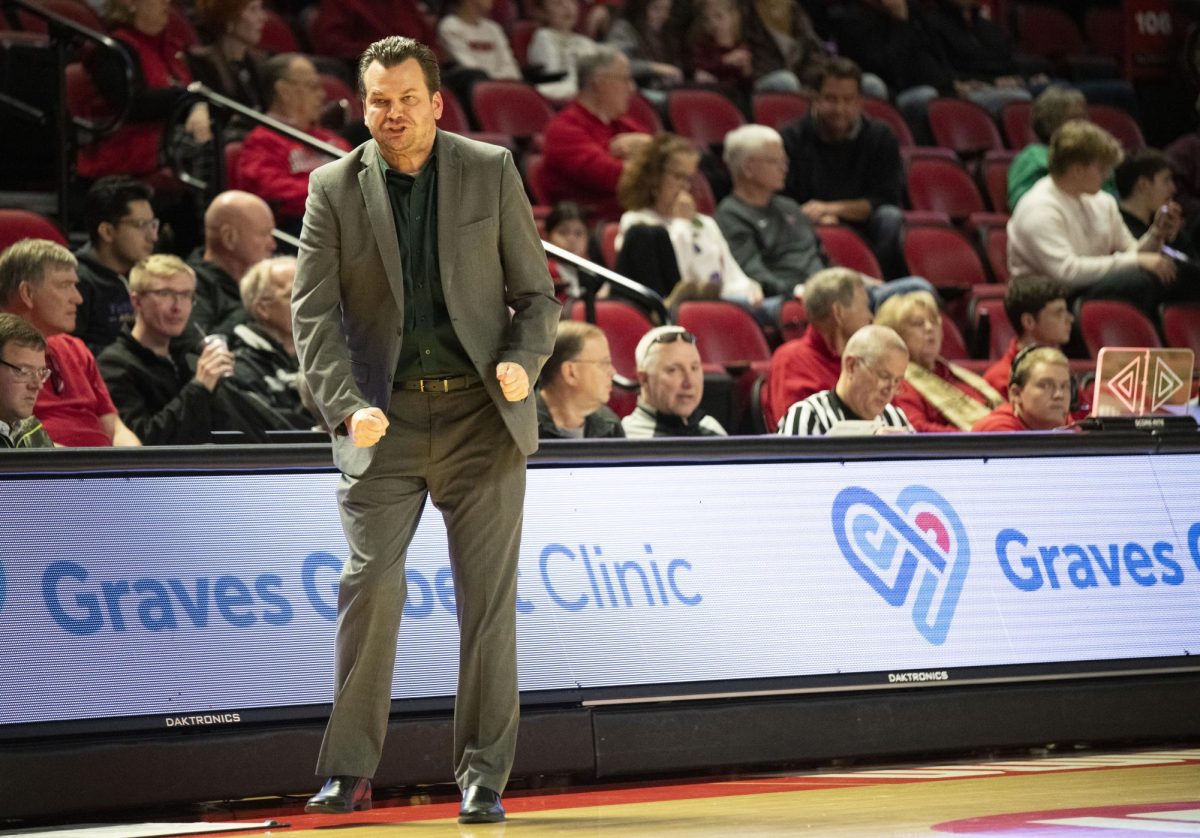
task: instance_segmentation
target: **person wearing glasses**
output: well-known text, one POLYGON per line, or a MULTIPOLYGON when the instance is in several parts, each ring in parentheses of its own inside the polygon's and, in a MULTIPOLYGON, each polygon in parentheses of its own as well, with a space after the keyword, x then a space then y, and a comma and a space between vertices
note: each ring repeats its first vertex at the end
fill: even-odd
POLYGON ((204 217, 204 247, 187 260, 196 273, 196 296, 187 335, 200 335, 215 332, 226 334, 236 325, 246 320, 246 313, 241 303, 240 281, 250 267, 273 255, 275 248, 274 236, 275 218, 268 204, 258 196, 242 190, 229 190, 216 196, 207 208, 204 217))
POLYGON ((240 430, 261 442, 264 430, 287 428, 260 399, 248 397, 230 381, 234 372, 234 357, 223 341, 207 340, 197 358, 172 341, 185 331, 195 298, 196 278, 191 268, 175 255, 157 254, 137 264, 130 273, 130 290, 135 312, 135 324, 99 355, 98 364, 123 420, 132 427, 146 445, 187 445, 213 442, 213 430, 240 430))
POLYGON ((635 350, 635 355, 640 392, 635 410, 621 420, 626 436, 630 438, 697 436, 725 436, 726 431, 716 419, 704 413, 700 406, 703 397, 704 377, 695 335, 678 326, 669 325, 653 328, 641 338, 635 350))
POLYGON ((953 432, 970 430, 973 424, 1003 402, 1003 397, 982 377, 941 357, 943 334, 940 312, 934 295, 921 291, 888 298, 875 314, 875 323, 893 328, 908 346, 909 361, 905 377, 894 397, 895 404, 903 409, 909 421, 918 432, 953 432))
POLYGON ((93 353, 97 354, 115 339, 122 329, 133 325, 133 310, 128 291, 128 275, 134 264, 152 253, 158 238, 159 224, 152 207, 153 189, 144 182, 124 176, 100 178, 91 186, 84 199, 84 218, 89 240, 76 254, 78 261, 79 291, 84 300, 77 309, 74 335, 84 341, 93 353))
POLYGON ((862 434, 905 433, 913 430, 903 410, 889 403, 903 379, 909 356, 907 345, 895 331, 885 326, 867 325, 856 332, 847 342, 842 355, 841 371, 835 389, 819 392, 791 406, 780 422, 778 433, 782 435, 814 436, 852 432, 862 434))
MULTIPOLYGON (((237 183, 243 189, 261 197, 272 207, 282 228, 293 235, 299 233, 304 211, 310 173, 319 166, 331 161, 330 156, 260 125, 253 129, 245 138, 237 166, 237 183)), ((349 152, 350 146, 342 137, 322 127, 319 123, 326 95, 319 73, 311 60, 301 54, 287 53, 271 57, 263 65, 264 89, 268 98, 267 115, 330 145, 349 152)))
POLYGON ((1013 361, 1008 401, 972 425, 971 432, 1007 432, 1051 430, 1068 425, 1071 394, 1071 380, 1068 359, 1058 348, 1044 346, 1030 346, 1021 350, 1013 361))
POLYGON ((77 308, 83 300, 77 289, 76 258, 68 249, 54 242, 38 239, 25 239, 8 247, 0 256, 0 309, 21 316, 46 338, 46 366, 52 371, 38 396, 36 412, 56 446, 72 447, 136 446, 141 444, 136 435, 122 421, 98 369, 95 358, 82 341, 70 334, 75 327, 77 308))
POLYGON ((575 321, 559 321, 554 350, 541 371, 537 393, 538 430, 540 438, 563 439, 625 437, 620 419, 606 404, 611 394, 614 370, 608 343, 604 334, 596 325, 575 321))
POLYGON ((10 313, 0 313, 0 450, 13 449, 52 448, 53 443, 42 424, 33 414, 38 395, 51 372, 46 365, 45 340, 41 333, 21 317, 10 313))

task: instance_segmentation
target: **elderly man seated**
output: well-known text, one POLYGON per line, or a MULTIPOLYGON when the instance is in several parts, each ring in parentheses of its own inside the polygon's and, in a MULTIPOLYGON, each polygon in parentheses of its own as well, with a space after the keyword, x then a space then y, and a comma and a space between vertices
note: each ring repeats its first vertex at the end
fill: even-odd
MULTIPOLYGON (((803 296, 805 282, 814 274, 832 265, 811 221, 797 201, 779 192, 784 188, 789 164, 781 135, 771 127, 751 123, 730 131, 725 137, 723 155, 733 181, 732 192, 721 201, 715 213, 715 219, 735 259, 746 274, 753 277, 762 285, 765 296, 803 296)), ((890 295, 920 290, 933 291, 933 286, 921 277, 904 277, 884 283, 881 279, 863 275, 873 309, 890 295)))
POLYGON ((860 329, 847 342, 841 358, 841 371, 834 389, 819 392, 791 406, 780 422, 779 431, 780 435, 816 436, 848 430, 851 426, 843 423, 860 423, 854 426, 857 433, 913 432, 903 410, 888 403, 903 379, 908 360, 908 351, 904 342, 894 330, 884 326, 868 325, 860 329))
POLYGON ((776 427, 784 412, 793 404, 817 392, 834 389, 841 369, 841 355, 849 338, 862 327, 873 322, 867 292, 860 273, 846 268, 829 268, 814 274, 805 285, 805 302, 810 325, 800 339, 786 342, 776 350, 770 362, 763 401, 764 417, 768 428, 776 427))
POLYGON ((704 385, 702 365, 693 334, 678 326, 662 326, 649 330, 634 349, 640 390, 636 409, 621 421, 627 437, 635 438, 727 435, 720 423, 700 409, 704 385))
POLYGON ((1013 362, 1009 389, 1009 402, 997 408, 972 426, 972 432, 989 432, 1051 430, 1068 425, 1071 390, 1069 365, 1066 357, 1058 348, 1043 346, 1029 346, 1019 352, 1013 362))
POLYGON ((46 341, 42 334, 27 321, 13 313, 0 313, 0 450, 13 449, 50 448, 54 445, 41 423, 33 414, 37 396, 51 372, 46 364, 46 341))
POLYGON ((625 436, 620 419, 606 404, 611 394, 613 375, 611 354, 605 334, 596 325, 575 321, 561 321, 558 325, 554 349, 542 370, 536 395, 539 438, 609 438, 625 436))

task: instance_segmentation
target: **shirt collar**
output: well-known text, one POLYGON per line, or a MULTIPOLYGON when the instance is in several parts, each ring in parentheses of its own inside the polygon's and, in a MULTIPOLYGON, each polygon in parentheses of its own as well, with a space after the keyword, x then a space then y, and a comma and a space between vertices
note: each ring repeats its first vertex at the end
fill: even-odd
POLYGON ((381 153, 376 150, 376 155, 381 173, 383 174, 386 184, 386 179, 389 172, 406 177, 415 178, 426 172, 431 165, 436 165, 436 159, 438 151, 439 137, 440 132, 435 132, 435 140, 429 156, 419 172, 415 175, 410 175, 391 168, 381 153))

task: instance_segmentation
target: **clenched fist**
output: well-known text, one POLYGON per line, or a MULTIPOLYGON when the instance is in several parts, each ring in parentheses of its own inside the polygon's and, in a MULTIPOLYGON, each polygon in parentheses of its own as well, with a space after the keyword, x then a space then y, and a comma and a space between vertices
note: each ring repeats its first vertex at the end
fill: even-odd
POLYGON ((383 437, 389 424, 387 417, 381 410, 375 407, 370 407, 357 410, 346 420, 346 427, 351 440, 356 447, 364 448, 373 446, 383 437))
POLYGON ((503 394, 508 401, 513 402, 521 401, 528 395, 530 387, 529 381, 526 371, 518 364, 510 362, 502 362, 496 366, 496 377, 500 384, 503 394))

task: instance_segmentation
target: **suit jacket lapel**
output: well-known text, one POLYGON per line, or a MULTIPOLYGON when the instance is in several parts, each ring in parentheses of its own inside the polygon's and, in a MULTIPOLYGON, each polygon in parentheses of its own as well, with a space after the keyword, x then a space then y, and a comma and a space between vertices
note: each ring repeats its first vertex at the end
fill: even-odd
POLYGON ((401 257, 394 218, 383 174, 380 170, 381 162, 373 140, 364 150, 362 157, 363 168, 359 173, 359 182, 367 210, 367 216, 377 242, 387 280, 392 290, 400 311, 404 310, 403 278, 401 257))
POLYGON ((437 147, 438 175, 438 250, 440 279, 445 297, 449 297, 455 279, 454 274, 457 250, 466 244, 458 240, 458 210, 462 177, 462 168, 459 150, 450 137, 439 130, 437 147))

